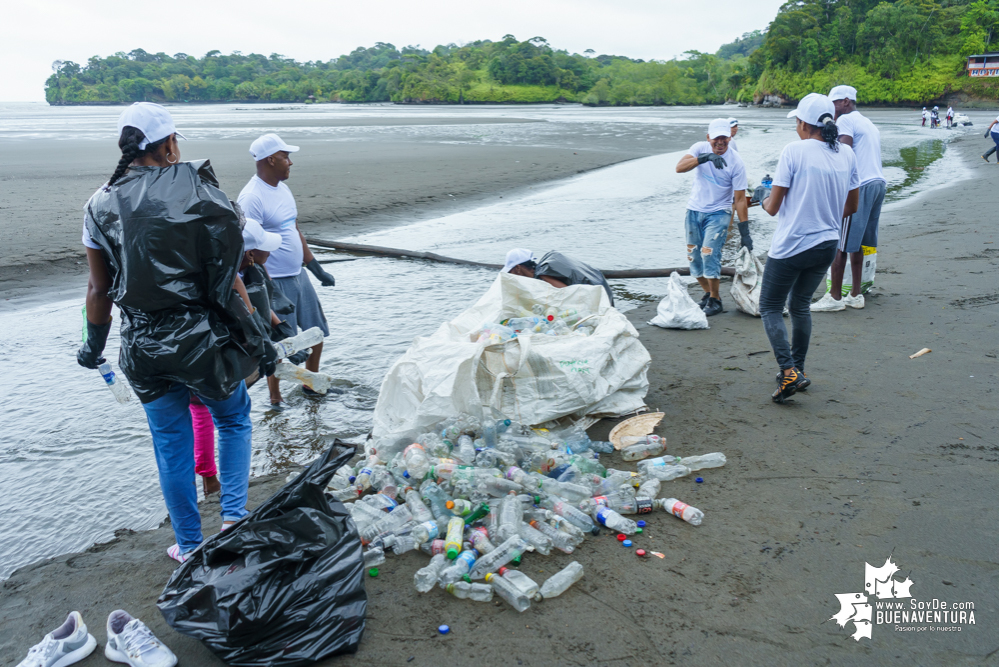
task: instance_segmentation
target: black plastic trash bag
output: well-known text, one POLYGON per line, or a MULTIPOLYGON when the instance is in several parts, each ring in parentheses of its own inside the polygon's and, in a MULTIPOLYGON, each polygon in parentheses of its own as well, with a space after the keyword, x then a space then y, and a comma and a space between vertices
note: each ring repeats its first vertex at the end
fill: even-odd
POLYGON ((197 638, 229 665, 281 667, 304 665, 342 653, 356 651, 364 629, 367 599, 364 587, 362 545, 355 525, 343 503, 328 499, 323 491, 335 472, 354 455, 354 450, 335 440, 335 445, 297 477, 237 524, 210 539, 174 572, 156 603, 166 620, 176 631, 197 638))
POLYGON ((614 298, 610 287, 602 273, 598 270, 576 259, 555 251, 549 251, 539 261, 535 269, 535 277, 548 276, 555 278, 568 285, 598 285, 603 287, 607 293, 612 307, 614 303, 614 298))

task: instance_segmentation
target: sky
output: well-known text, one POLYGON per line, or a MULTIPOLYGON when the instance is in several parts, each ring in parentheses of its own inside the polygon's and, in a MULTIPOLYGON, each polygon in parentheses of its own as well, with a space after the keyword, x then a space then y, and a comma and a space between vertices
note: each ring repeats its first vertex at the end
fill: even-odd
POLYGON ((84 65, 89 57, 142 48, 148 52, 185 53, 199 57, 209 51, 279 54, 301 61, 330 59, 378 41, 431 48, 439 44, 470 42, 479 39, 499 40, 508 32, 521 40, 542 36, 555 48, 581 53, 586 50, 645 59, 669 59, 692 49, 710 52, 746 32, 767 27, 784 0, 716 0, 710 3, 675 0, 507 0, 488 2, 445 0, 380 0, 376 2, 315 0, 172 0, 163 3, 98 0, 33 0, 6 4, 3 11, 5 27, 0 45, 0 101, 44 101, 44 85, 54 60, 71 60, 84 65))

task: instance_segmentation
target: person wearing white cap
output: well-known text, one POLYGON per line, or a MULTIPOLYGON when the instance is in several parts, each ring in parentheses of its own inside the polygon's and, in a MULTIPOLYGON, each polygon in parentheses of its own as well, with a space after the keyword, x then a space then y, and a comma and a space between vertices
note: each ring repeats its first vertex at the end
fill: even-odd
POLYGON ((747 183, 745 166, 738 152, 730 149, 732 130, 728 119, 714 119, 708 126, 707 141, 696 142, 676 165, 677 174, 696 170, 696 176, 686 210, 685 231, 690 275, 696 278, 705 293, 700 304, 706 315, 712 316, 724 311, 719 293, 722 249, 726 241, 733 203, 737 214, 741 245, 752 251, 753 244, 748 227, 748 204, 745 194, 747 183))
MULTIPOLYGON (((249 150, 256 163, 256 173, 242 190, 237 200, 248 218, 257 219, 265 230, 279 234, 283 240, 281 246, 270 254, 265 266, 271 278, 295 306, 294 312, 287 316, 293 331, 319 327, 325 336, 329 336, 329 327, 317 294, 303 267, 313 273, 323 286, 335 286, 335 278, 324 270, 309 248, 297 225, 297 206, 293 195, 285 182, 289 177, 292 164, 290 154, 298 151, 299 147, 286 144, 276 133, 264 134, 252 142, 249 150)), ((306 362, 306 368, 313 372, 318 372, 323 347, 321 343, 312 347, 312 353, 306 362)), ((282 403, 278 379, 272 376, 268 381, 272 405, 279 409, 282 403)), ((315 393, 303 385, 303 392, 310 395, 315 393)))
POLYGON ((223 527, 245 517, 251 453, 250 400, 243 380, 256 369, 263 375, 273 374, 277 355, 264 327, 250 304, 238 274, 243 245, 242 215, 221 189, 208 161, 181 162, 176 130, 169 112, 159 104, 137 103, 126 108, 118 120, 120 160, 109 181, 92 196, 86 206, 84 237, 90 271, 86 305, 86 338, 77 355, 79 365, 96 369, 104 360, 102 356, 111 324, 111 304, 117 304, 122 315, 120 365, 146 413, 162 491, 177 541, 166 553, 180 563, 203 542, 195 479, 194 437, 189 406, 192 392, 206 406, 219 429, 219 463, 223 527))
POLYGON ((836 123, 841 143, 852 147, 856 157, 858 175, 860 180, 858 210, 843 221, 837 256, 831 267, 830 290, 810 307, 813 312, 830 312, 843 311, 847 306, 858 309, 864 308, 865 299, 861 291, 864 259, 863 247, 877 248, 880 214, 887 187, 882 168, 880 133, 876 126, 856 109, 857 91, 852 86, 842 85, 832 88, 829 96, 836 109, 836 123), (842 287, 847 256, 851 261, 852 286, 849 294, 843 295, 842 287))
POLYGON ((939 125, 939 106, 934 106, 930 113, 931 123, 931 129, 938 129, 939 125))
POLYGON ((926 107, 924 106, 921 113, 922 121, 921 127, 925 127, 926 121, 930 118, 930 114, 926 107))
POLYGON ((738 152, 738 148, 735 139, 739 129, 739 120, 733 117, 727 118, 730 128, 730 136, 729 149, 738 152))
POLYGON ((614 305, 613 293, 603 274, 597 269, 576 259, 555 251, 549 251, 539 260, 534 257, 532 251, 522 248, 515 248, 508 252, 501 272, 544 281, 557 288, 581 284, 602 286, 610 299, 610 305, 614 305))
POLYGON ((952 106, 948 106, 946 113, 947 129, 951 129, 953 125, 953 122, 955 114, 954 110, 952 106))
POLYGON ((800 140, 787 145, 781 153, 770 196, 763 200, 762 207, 771 216, 779 215, 764 271, 760 297, 760 311, 765 330, 780 368, 777 378, 777 391, 770 396, 774 402, 783 403, 786 398, 808 387, 810 383, 804 372, 811 331, 810 300, 836 255, 842 219, 856 212, 859 181, 853 148, 839 143, 833 102, 825 95, 810 92, 787 117, 796 117, 796 130, 800 140), (789 311, 793 328, 793 336, 789 346, 783 315, 785 303, 789 311))

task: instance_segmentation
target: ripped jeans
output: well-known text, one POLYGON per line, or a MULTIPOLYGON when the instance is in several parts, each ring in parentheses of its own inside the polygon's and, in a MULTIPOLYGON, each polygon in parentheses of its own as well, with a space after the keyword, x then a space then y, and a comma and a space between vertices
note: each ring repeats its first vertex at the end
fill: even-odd
POLYGON ((687 254, 691 276, 712 279, 720 279, 722 249, 727 239, 728 227, 731 217, 731 211, 727 210, 704 213, 687 209, 685 223, 687 254))

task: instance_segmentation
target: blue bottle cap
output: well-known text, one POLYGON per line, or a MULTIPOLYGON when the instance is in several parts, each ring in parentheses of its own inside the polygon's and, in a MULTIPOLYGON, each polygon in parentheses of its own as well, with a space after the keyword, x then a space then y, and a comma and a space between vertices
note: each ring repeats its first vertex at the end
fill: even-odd
POLYGON ((353 475, 349 477, 349 482, 353 483, 354 482, 356 481, 356 476, 353 476, 353 475))
POLYGON ((621 544, 625 547, 631 547, 632 545, 632 541, 630 540, 624 540, 621 544))
POLYGON ((703 483, 703 481, 704 481, 702 477, 697 477, 695 480, 696 483, 703 483))
POLYGON ((640 520, 636 522, 638 527, 643 528, 646 526, 646 522, 644 520, 640 520))
POLYGON ((451 631, 448 625, 440 625, 438 628, 438 632, 443 635, 447 634, 451 631))
POLYGON ((408 470, 403 472, 403 477, 407 479, 411 478, 410 477, 408 470))

